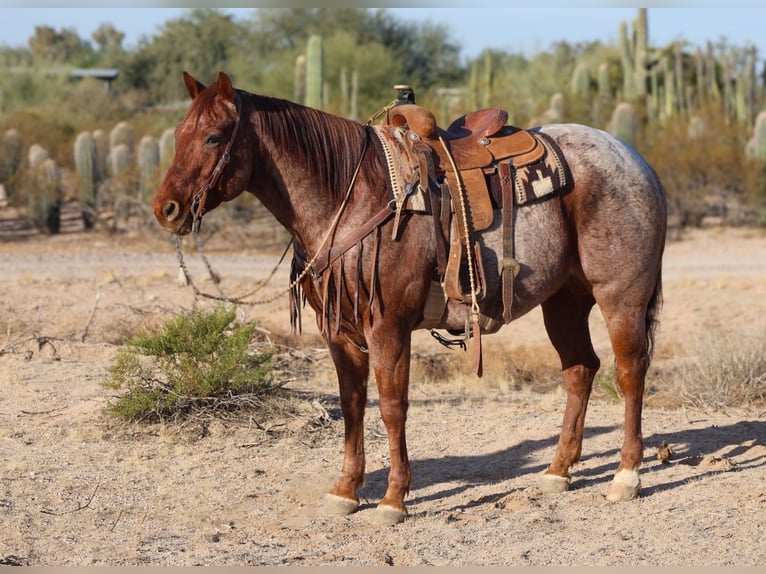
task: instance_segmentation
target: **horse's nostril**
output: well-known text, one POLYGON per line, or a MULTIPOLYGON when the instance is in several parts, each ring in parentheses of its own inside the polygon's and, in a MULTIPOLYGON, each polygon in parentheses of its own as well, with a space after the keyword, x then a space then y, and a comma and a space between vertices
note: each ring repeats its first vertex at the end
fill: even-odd
POLYGON ((173 221, 178 215, 179 211, 179 207, 178 203, 174 201, 170 201, 165 205, 163 209, 163 213, 167 221, 173 221))

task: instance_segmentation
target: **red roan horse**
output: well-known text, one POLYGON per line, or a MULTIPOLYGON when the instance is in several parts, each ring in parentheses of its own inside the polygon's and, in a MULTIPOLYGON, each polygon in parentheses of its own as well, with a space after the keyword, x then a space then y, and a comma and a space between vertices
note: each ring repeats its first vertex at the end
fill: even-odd
MULTIPOLYGON (((341 258, 328 258, 332 240, 358 233, 389 204, 392 194, 385 155, 372 127, 283 100, 236 90, 223 72, 208 88, 186 73, 183 78, 193 102, 176 131, 176 156, 153 203, 157 220, 164 229, 180 235, 189 233, 204 213, 246 191, 253 194, 293 236, 296 249, 312 264, 314 256, 324 256, 326 270, 336 278, 328 295, 320 273, 307 273, 300 283, 325 333, 337 374, 346 433, 342 474, 327 497, 330 511, 349 514, 358 508, 365 467, 363 427, 370 367, 379 391, 380 414, 388 432, 391 464, 387 490, 376 511, 383 522, 397 523, 407 515, 404 500, 412 484, 405 432, 408 403, 412 331, 423 326, 425 304, 437 265, 435 226, 431 215, 407 214, 402 217, 397 238, 392 237, 392 218, 386 218, 341 258)), ((588 317, 595 302, 604 316, 615 357, 617 379, 625 401, 625 422, 620 464, 606 494, 609 500, 628 500, 637 496, 640 486, 638 469, 643 455, 641 420, 645 376, 651 357, 653 331, 661 301, 661 264, 666 232, 666 206, 663 187, 652 168, 633 150, 605 132, 581 125, 561 124, 538 128, 557 143, 571 169, 571 190, 549 200, 515 207, 513 243, 520 270, 514 285, 512 314, 515 319, 541 304, 547 333, 560 357, 567 399, 557 451, 542 478, 543 490, 557 492, 569 489, 569 469, 580 457, 587 404, 600 362, 590 340, 588 317)), ((463 332, 466 325, 463 303, 450 301, 436 327, 463 332)), ((486 246, 499 245, 500 227, 495 224, 481 236, 486 246)), ((488 293, 497 300, 497 287, 488 293)))

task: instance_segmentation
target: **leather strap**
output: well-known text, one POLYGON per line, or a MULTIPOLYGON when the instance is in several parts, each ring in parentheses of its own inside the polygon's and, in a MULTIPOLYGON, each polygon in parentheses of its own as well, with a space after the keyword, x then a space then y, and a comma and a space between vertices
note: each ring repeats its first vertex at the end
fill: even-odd
POLYGON ((313 271, 315 275, 321 275, 334 261, 377 228, 383 225, 395 212, 392 210, 390 205, 386 205, 362 226, 356 229, 339 241, 335 242, 330 249, 318 255, 313 266, 313 271))
POLYGON ((512 318, 511 314, 513 301, 513 282, 519 270, 519 264, 513 257, 513 242, 514 190, 511 161, 504 161, 499 164, 499 172, 502 196, 502 259, 499 265, 499 271, 501 275, 502 285, 503 319, 508 324, 512 318))
POLYGON ((202 218, 205 212, 205 206, 208 192, 217 185, 224 169, 230 161, 230 152, 237 135, 239 129, 241 118, 241 108, 240 99, 236 92, 234 93, 235 101, 236 117, 232 132, 214 168, 205 184, 194 195, 190 209, 193 216, 192 228, 195 233, 199 232, 202 218))

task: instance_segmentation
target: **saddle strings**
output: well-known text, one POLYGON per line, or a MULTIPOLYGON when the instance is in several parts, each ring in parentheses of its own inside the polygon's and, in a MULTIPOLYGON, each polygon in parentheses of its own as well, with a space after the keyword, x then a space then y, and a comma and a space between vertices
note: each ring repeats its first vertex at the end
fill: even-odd
POLYGON ((474 319, 478 321, 479 309, 477 295, 473 258, 465 196, 465 191, 461 180, 460 173, 454 161, 454 159, 446 143, 441 135, 439 135, 439 140, 448 158, 456 178, 460 206, 463 222, 463 227, 462 231, 466 242, 467 261, 468 265, 470 290, 471 290, 471 303, 474 319))

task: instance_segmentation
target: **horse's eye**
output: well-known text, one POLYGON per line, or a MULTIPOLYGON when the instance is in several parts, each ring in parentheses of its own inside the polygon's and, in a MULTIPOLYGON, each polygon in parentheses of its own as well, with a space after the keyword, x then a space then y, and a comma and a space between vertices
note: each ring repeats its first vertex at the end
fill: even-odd
POLYGON ((214 145, 220 143, 221 139, 221 138, 220 134, 209 134, 205 140, 205 144, 210 145, 214 145))

